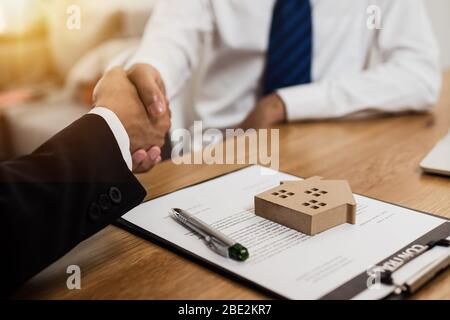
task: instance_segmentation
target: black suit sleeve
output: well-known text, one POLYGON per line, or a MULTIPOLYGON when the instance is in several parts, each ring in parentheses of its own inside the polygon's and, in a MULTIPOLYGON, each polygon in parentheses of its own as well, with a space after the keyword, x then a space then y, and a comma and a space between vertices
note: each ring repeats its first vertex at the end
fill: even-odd
POLYGON ((106 122, 98 115, 86 115, 55 136, 29 156, 0 164, 0 207, 2 227, 1 238, 2 260, 1 269, 4 281, 2 295, 8 295, 15 288, 66 253, 80 242, 97 232, 137 205, 141 203, 146 193, 140 184, 127 167, 113 134, 106 122))

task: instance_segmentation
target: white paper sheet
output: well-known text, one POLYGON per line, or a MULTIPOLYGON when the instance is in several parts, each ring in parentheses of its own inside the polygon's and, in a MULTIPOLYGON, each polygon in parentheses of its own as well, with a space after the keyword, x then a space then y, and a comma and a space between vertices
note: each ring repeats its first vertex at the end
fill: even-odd
POLYGON ((206 182, 178 191, 143 204, 123 216, 125 220, 240 276, 248 279, 284 297, 292 299, 315 299, 320 298, 430 231, 446 222, 446 220, 357 195, 357 221, 356 225, 344 224, 312 237, 306 235, 254 215, 254 195, 278 185, 281 181, 299 179, 293 176, 282 173, 271 175, 261 175, 261 167, 252 166, 206 182), (178 207, 188 211, 204 221, 214 226, 249 249, 250 257, 246 262, 238 262, 221 257, 207 248, 199 238, 174 221, 168 214, 172 207, 178 207))

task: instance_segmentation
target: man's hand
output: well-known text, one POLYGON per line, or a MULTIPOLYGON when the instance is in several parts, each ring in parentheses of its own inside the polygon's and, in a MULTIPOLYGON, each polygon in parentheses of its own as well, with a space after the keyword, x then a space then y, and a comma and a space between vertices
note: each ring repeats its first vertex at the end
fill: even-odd
POLYGON ((267 128, 275 124, 283 122, 286 120, 286 112, 284 103, 280 97, 275 93, 273 93, 261 99, 251 113, 247 117, 238 127, 246 130, 251 128, 256 129, 267 128))
POLYGON ((128 79, 127 75, 123 69, 118 67, 108 71, 98 83, 94 91, 94 106, 98 106, 107 108, 114 112, 120 120, 128 134, 130 141, 130 151, 133 153, 137 152, 133 158, 133 169, 137 168, 136 163, 140 163, 140 170, 145 171, 150 170, 152 166, 161 161, 160 152, 165 140, 165 135, 170 127, 170 121, 162 122, 155 125, 151 120, 143 104, 133 83, 128 79), (141 152, 144 150, 145 155, 141 152))
MULTIPOLYGON (((171 114, 166 96, 165 86, 158 70, 150 65, 146 64, 135 64, 128 72, 128 77, 135 87, 142 103, 146 108, 153 126, 159 130, 165 135, 170 127, 170 122, 171 114)), ((133 162, 137 164, 136 169, 137 172, 147 171, 150 164, 151 164, 149 150, 139 150, 133 154, 133 162)), ((162 147, 162 145, 157 146, 162 147)))

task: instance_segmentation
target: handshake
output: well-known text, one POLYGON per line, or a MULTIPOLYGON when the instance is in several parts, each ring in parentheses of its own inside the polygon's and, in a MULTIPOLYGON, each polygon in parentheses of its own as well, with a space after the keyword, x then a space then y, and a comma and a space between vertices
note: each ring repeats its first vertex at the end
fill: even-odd
POLYGON ((133 172, 138 173, 146 172, 161 161, 161 149, 165 142, 166 135, 171 125, 171 114, 166 96, 164 84, 158 71, 150 65, 144 64, 136 64, 127 72, 119 67, 114 68, 107 72, 97 84, 93 93, 94 106, 103 107, 109 109, 115 113, 123 125, 130 139, 130 150, 133 162, 133 172))

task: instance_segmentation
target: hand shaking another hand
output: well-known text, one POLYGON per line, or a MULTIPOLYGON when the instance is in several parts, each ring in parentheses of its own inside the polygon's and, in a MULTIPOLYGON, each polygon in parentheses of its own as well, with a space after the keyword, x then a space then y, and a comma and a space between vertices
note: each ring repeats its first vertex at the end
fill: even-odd
POLYGON ((145 172, 161 161, 161 149, 164 144, 166 135, 171 126, 170 113, 163 83, 157 70, 148 65, 140 64, 132 67, 127 74, 121 67, 114 68, 107 72, 98 83, 94 91, 94 106, 99 106, 107 108, 114 112, 120 120, 128 134, 130 141, 130 149, 133 161, 133 171, 137 173, 145 172))
MULTIPOLYGON (((160 74, 157 69, 147 64, 134 64, 127 73, 128 77, 135 87, 142 103, 148 112, 150 121, 157 132, 164 135, 159 135, 160 143, 148 150, 142 149, 136 151, 133 155, 134 172, 143 172, 147 171, 152 167, 154 158, 156 154, 155 148, 159 148, 159 158, 161 153, 161 148, 164 144, 165 136, 170 128, 171 122, 171 112, 169 108, 169 103, 166 97, 165 87, 160 74)), ((158 162, 162 159, 158 158, 158 162)))

